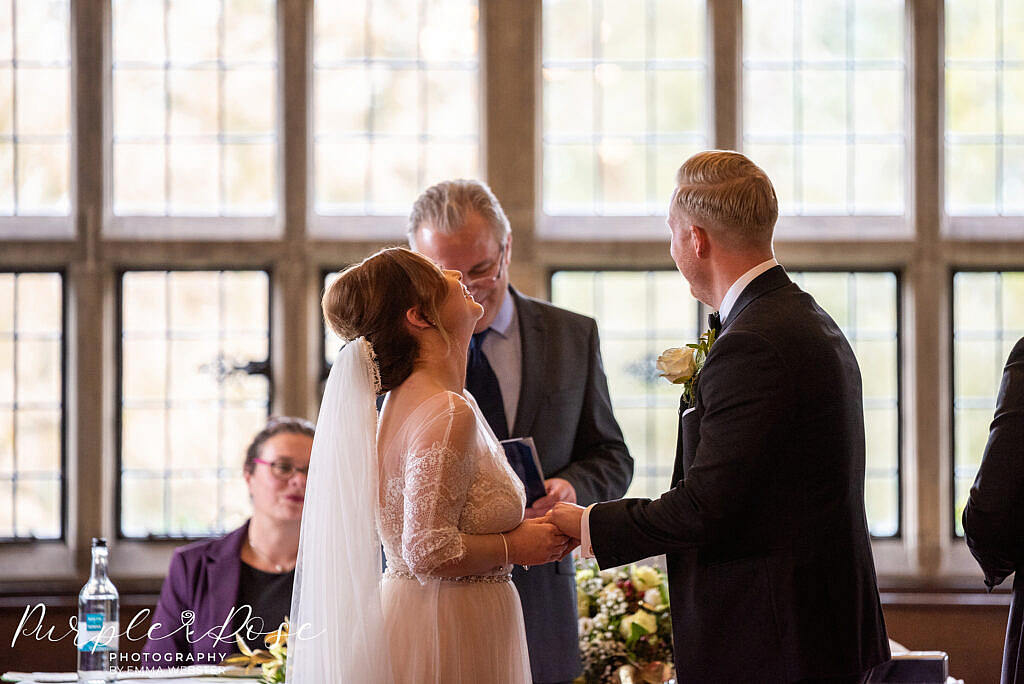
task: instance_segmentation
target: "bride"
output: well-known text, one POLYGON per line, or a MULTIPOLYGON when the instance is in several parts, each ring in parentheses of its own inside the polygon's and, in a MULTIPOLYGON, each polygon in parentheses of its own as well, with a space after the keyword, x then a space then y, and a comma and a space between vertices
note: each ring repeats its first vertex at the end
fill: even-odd
POLYGON ((542 564, 564 557, 577 542, 564 536, 545 518, 523 521, 525 492, 471 395, 463 391, 469 340, 482 311, 462 284, 459 271, 443 271, 427 259, 401 247, 383 250, 339 274, 321 301, 326 321, 342 339, 352 340, 339 354, 325 387, 310 463, 292 602, 287 681, 292 684, 319 684, 330 681, 523 684, 531 681, 521 605, 510 575, 512 564, 542 564), (381 392, 388 392, 378 422, 374 401, 381 392), (388 562, 382 578, 381 543, 388 562))

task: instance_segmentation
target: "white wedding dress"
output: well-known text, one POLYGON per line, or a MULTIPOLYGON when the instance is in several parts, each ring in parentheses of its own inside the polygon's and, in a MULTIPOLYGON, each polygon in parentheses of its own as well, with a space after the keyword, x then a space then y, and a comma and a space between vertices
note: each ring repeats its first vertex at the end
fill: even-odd
POLYGON ((498 566, 483 575, 451 578, 437 577, 437 568, 463 557, 466 550, 460 534, 488 534, 510 531, 523 520, 525 497, 522 484, 511 469, 498 442, 472 397, 445 391, 428 399, 405 417, 386 445, 378 441, 380 513, 379 526, 388 566, 381 588, 384 623, 394 682, 522 684, 532 682, 520 598, 510 579, 511 565, 498 566))
POLYGON ((521 604, 507 564, 473 577, 441 578, 436 571, 467 553, 461 534, 488 534, 512 530, 523 520, 525 497, 522 484, 510 469, 502 449, 472 397, 446 391, 433 396, 398 421, 398 429, 378 448, 379 422, 374 400, 381 387, 372 347, 360 337, 341 349, 326 383, 310 460, 292 597, 286 680, 289 684, 324 684, 328 682, 365 682, 369 684, 529 684, 531 679, 521 604), (381 545, 386 551, 389 569, 382 578, 381 545))

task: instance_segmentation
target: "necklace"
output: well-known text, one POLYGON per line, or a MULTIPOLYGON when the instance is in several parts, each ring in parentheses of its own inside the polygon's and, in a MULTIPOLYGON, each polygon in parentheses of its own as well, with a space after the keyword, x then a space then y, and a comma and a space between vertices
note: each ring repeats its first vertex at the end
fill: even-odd
POLYGON ((286 568, 285 565, 278 563, 272 559, 271 559, 269 555, 261 551, 252 543, 251 539, 247 539, 247 544, 252 551, 262 560, 274 567, 275 572, 282 573, 295 567, 293 562, 291 568, 286 568))

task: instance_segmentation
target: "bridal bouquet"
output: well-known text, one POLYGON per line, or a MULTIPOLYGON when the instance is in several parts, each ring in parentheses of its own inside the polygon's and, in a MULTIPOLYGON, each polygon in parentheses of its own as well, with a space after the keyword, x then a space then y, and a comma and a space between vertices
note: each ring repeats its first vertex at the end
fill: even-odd
POLYGON ((583 677, 576 681, 581 684, 659 684, 670 680, 673 675, 671 623, 666 575, 660 570, 650 566, 632 566, 601 571, 593 561, 582 561, 577 564, 576 579, 579 614, 579 641, 584 667, 583 677))
POLYGON ((243 667, 245 674, 249 674, 254 667, 258 666, 262 669, 259 681, 263 684, 279 684, 285 681, 287 655, 287 642, 289 634, 289 623, 286 617, 284 622, 279 629, 266 635, 264 641, 268 650, 258 649, 254 651, 247 646, 240 634, 236 634, 236 643, 241 653, 226 657, 220 665, 243 667))

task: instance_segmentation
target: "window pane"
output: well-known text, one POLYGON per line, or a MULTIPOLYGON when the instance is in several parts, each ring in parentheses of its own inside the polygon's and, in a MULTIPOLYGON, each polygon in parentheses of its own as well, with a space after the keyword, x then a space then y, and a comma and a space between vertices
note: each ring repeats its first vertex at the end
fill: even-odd
POLYGON ((0 216, 68 216, 70 209, 69 189, 70 177, 70 113, 69 0, 2 0, 0 4, 0 216))
POLYGON ((1024 336, 1024 271, 1012 272, 957 272, 953 280, 953 393, 954 457, 953 462, 954 528, 956 536, 963 536, 961 516, 985 449, 995 408, 995 402, 1005 363, 1014 344, 1024 336))
POLYGON ((1024 5, 1014 0, 945 0, 945 75, 945 182, 946 212, 951 215, 1024 215, 1024 164, 1021 159, 1024 142, 1024 47, 1024 5))
POLYGON ((634 476, 627 497, 657 497, 669 488, 674 459, 678 417, 679 389, 659 377, 655 366, 657 358, 667 347, 678 347, 695 340, 704 329, 698 302, 690 296, 687 284, 676 271, 558 271, 551 278, 551 299, 554 304, 595 318, 599 324, 603 360, 614 411, 635 462, 634 476))
POLYGON ((905 159, 904 89, 906 80, 903 0, 743 0, 744 151, 774 179, 783 215, 899 215, 904 213, 905 159))
MULTIPOLYGON (((668 489, 675 453, 679 391, 656 375, 655 362, 662 350, 692 342, 706 327, 699 305, 690 295, 686 284, 676 271, 641 272, 591 271, 559 271, 552 277, 552 302, 597 319, 600 331, 603 358, 615 413, 636 463, 634 479, 627 496, 656 497, 668 489)), ((900 486, 897 279, 894 273, 790 273, 840 325, 856 353, 864 381, 864 408, 867 439, 865 497, 870 530, 874 536, 893 536, 900 532, 900 486)))
POLYGON ((246 364, 266 364, 269 357, 269 276, 263 271, 130 271, 122 275, 120 350, 121 365, 120 506, 121 533, 129 537, 159 536, 190 537, 222 533, 241 523, 249 512, 234 494, 241 487, 243 454, 249 440, 266 423, 270 394, 269 370, 246 372, 246 364))
POLYGON ((0 539, 11 540, 38 539, 60 539, 63 534, 62 492, 63 488, 63 287, 61 275, 56 273, 9 273, 0 273, 0 539))
POLYGON ((115 215, 182 216, 270 216, 276 213, 277 86, 276 11, 274 0, 173 0, 164 3, 151 0, 113 0, 113 29, 112 85, 113 123, 113 203, 115 215))
POLYGON ((602 2, 598 0, 543 0, 543 206, 547 215, 662 214, 672 191, 675 170, 691 154, 708 146, 705 0, 648 0, 644 3, 602 2))
POLYGON ((480 176, 479 143, 480 98, 479 79, 479 12, 477 0, 386 0, 379 2, 318 2, 314 4, 315 33, 313 74, 315 211, 319 214, 406 215, 420 189, 447 178, 480 176))
POLYGON ((897 276, 890 272, 791 272, 790 277, 804 290, 811 294, 817 302, 838 324, 854 350, 861 371, 863 395, 866 444, 865 503, 870 533, 877 538, 900 534, 900 434, 898 283, 897 276))

